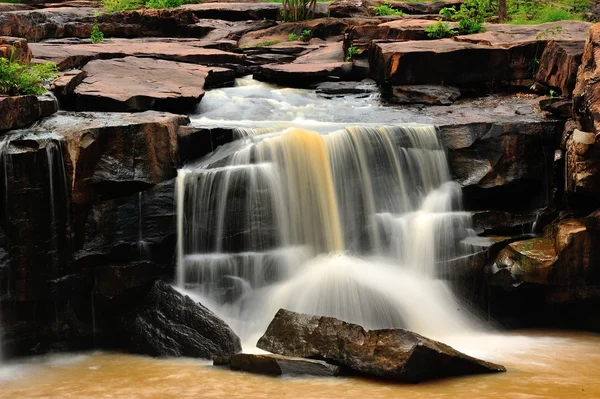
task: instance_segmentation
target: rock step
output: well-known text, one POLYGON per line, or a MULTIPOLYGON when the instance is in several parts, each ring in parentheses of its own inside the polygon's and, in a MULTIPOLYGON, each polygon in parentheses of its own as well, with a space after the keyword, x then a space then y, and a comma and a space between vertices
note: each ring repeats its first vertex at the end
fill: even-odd
POLYGON ((242 353, 233 355, 229 357, 219 357, 214 359, 213 364, 216 366, 229 366, 230 369, 236 371, 244 371, 252 373, 274 376, 302 376, 335 377, 340 375, 341 367, 336 365, 330 364, 323 361, 269 354, 248 354, 242 353))

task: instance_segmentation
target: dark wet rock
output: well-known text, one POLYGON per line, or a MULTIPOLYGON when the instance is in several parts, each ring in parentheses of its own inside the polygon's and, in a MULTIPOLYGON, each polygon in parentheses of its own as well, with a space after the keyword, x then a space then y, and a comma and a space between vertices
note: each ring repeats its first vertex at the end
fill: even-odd
POLYGON ((295 63, 279 65, 275 64, 262 65, 254 76, 258 80, 280 84, 295 87, 306 87, 313 83, 328 80, 334 78, 344 78, 349 79, 352 75, 352 63, 348 62, 331 62, 327 63, 302 64, 295 63))
POLYGON ((76 87, 73 93, 76 110, 118 112, 156 110, 176 112, 193 111, 204 95, 204 88, 233 82, 236 73, 232 70, 223 68, 202 66, 147 58, 126 57, 121 59, 92 61, 82 69, 87 75, 76 87))
POLYGON ((316 90, 317 93, 325 96, 334 96, 357 95, 373 95, 379 93, 379 89, 375 82, 369 79, 358 82, 324 82, 317 85, 316 90))
POLYGON ((401 329, 365 330, 360 326, 329 317, 312 316, 280 309, 267 329, 266 333, 258 340, 257 347, 273 353, 289 356, 324 359, 347 367, 356 372, 372 376, 399 381, 414 383, 430 379, 471 374, 488 373, 505 371, 504 367, 473 358, 463 354, 444 344, 434 341, 412 332, 401 329))
POLYGON ((124 349, 136 353, 154 356, 166 356, 170 357, 179 356, 209 358, 216 356, 232 355, 241 351, 240 341, 236 334, 220 319, 213 313, 202 305, 194 302, 188 297, 181 294, 167 284, 161 281, 157 281, 136 309, 122 317, 119 324, 124 349))
POLYGON ((3 115, 0 119, 0 131, 22 128, 35 122, 43 118, 51 115, 57 111, 57 105, 54 99, 48 96, 0 96, 0 115, 3 115))
POLYGON ((522 213, 516 212, 494 211, 483 210, 473 212, 472 217, 472 222, 474 230, 479 234, 494 235, 517 235, 533 231, 533 227, 540 215, 536 212, 530 212, 522 213))
POLYGON ((239 353, 225 359, 221 357, 213 360, 213 365, 225 365, 236 371, 244 371, 252 373, 274 376, 305 376, 334 377, 340 375, 340 367, 336 365, 326 363, 324 361, 267 354, 251 354, 239 353))
POLYGON ((574 108, 577 118, 582 130, 594 133, 600 132, 600 86, 598 83, 598 72, 597 67, 600 55, 598 51, 600 44, 600 24, 594 24, 589 30, 588 40, 585 45, 582 57, 582 64, 578 72, 576 86, 573 92, 574 108))
POLYGON ((60 73, 59 77, 52 82, 51 86, 51 90, 56 97, 62 109, 75 109, 75 101, 73 94, 75 89, 87 76, 87 72, 75 69, 60 73))
POLYGON ((28 64, 31 60, 32 55, 27 42, 25 39, 13 37, 0 36, 0 57, 9 58, 24 64, 28 64))
POLYGON ((330 3, 328 9, 328 13, 330 17, 336 18, 359 17, 366 17, 370 16, 371 12, 369 6, 369 2, 365 0, 337 0, 330 3))
POLYGON ((572 100, 566 98, 560 97, 555 97, 551 98, 545 98, 540 100, 539 104, 541 110, 552 113, 554 115, 561 118, 571 118, 573 115, 573 107, 572 100))
POLYGON ((561 96, 570 97, 575 87, 578 69, 581 63, 585 40, 582 37, 580 40, 566 41, 550 41, 545 47, 539 60, 538 68, 535 76, 536 80, 558 92, 561 96))
POLYGON ((244 64, 244 55, 207 47, 218 46, 219 42, 192 39, 152 38, 143 39, 113 39, 106 43, 94 44, 86 40, 74 39, 53 40, 44 42, 31 44, 33 55, 36 59, 55 62, 62 70, 82 67, 90 61, 98 59, 123 58, 129 56, 149 58, 213 66, 234 66, 244 64))
POLYGON ((401 104, 416 104, 439 105, 448 105, 453 103, 460 98, 461 92, 457 88, 448 86, 424 85, 412 85, 408 86, 392 86, 391 91, 386 99, 391 102, 401 104))
POLYGON ((577 196, 597 198, 600 194, 600 146, 595 133, 585 132, 575 129, 566 142, 566 186, 567 192, 577 196))
POLYGON ((71 201, 77 205, 91 204, 98 200, 105 200, 118 197, 128 196, 175 177, 179 161, 177 154, 177 130, 179 126, 189 124, 189 119, 185 116, 149 111, 135 114, 119 113, 79 113, 59 112, 28 130, 14 132, 18 135, 29 135, 43 141, 43 133, 55 135, 64 140, 66 149, 64 152, 67 178, 71 192, 71 201))

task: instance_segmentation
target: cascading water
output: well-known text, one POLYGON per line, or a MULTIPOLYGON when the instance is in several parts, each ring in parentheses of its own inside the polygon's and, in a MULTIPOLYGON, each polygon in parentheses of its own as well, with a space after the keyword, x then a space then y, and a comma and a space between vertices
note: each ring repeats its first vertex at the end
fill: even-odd
POLYGON ((451 261, 467 254, 470 248, 459 242, 470 233, 470 214, 459 211, 461 203, 460 188, 450 180, 445 152, 433 126, 408 126, 386 127, 349 127, 325 135, 296 128, 273 133, 244 130, 239 140, 197 164, 180 170, 177 181, 179 259, 177 280, 180 288, 199 295, 198 299, 230 323, 246 343, 253 345, 279 308, 336 317, 371 328, 404 327, 431 336, 461 333, 467 322, 448 288, 435 275, 451 261))

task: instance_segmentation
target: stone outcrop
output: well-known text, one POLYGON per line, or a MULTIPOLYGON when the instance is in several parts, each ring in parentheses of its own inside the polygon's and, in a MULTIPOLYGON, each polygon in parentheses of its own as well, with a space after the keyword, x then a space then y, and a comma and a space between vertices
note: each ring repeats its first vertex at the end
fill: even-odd
POLYGON ((215 86, 233 82, 236 74, 233 70, 215 67, 206 67, 184 63, 133 57, 126 57, 121 59, 105 60, 96 60, 89 63, 82 69, 87 75, 75 88, 73 93, 76 110, 103 111, 134 111, 157 110, 184 113, 193 111, 204 95, 204 87, 215 86))
MULTIPOLYGON (((403 41, 426 40, 431 40, 427 35, 426 29, 434 23, 434 21, 419 19, 406 18, 375 24, 355 24, 349 27, 347 31, 348 39, 352 41, 355 46, 365 46, 374 40, 392 40, 403 41)), ((449 22, 450 27, 455 28, 457 23, 449 22)))
POLYGON ((387 98, 389 102, 400 104, 416 104, 439 105, 448 105, 453 103, 460 98, 461 93, 457 88, 446 86, 424 85, 414 85, 410 86, 393 86, 387 98))
POLYGON ((571 96, 576 84, 577 71, 581 63, 584 45, 583 41, 550 41, 545 47, 539 60, 539 65, 535 77, 537 81, 553 89, 566 98, 571 96))
POLYGON ((81 68, 90 61, 100 59, 122 58, 130 56, 148 58, 213 66, 242 66, 245 57, 241 54, 224 51, 214 47, 220 43, 203 40, 164 38, 158 39, 144 38, 142 39, 112 39, 106 43, 94 44, 87 41, 75 39, 55 40, 30 44, 34 58, 56 63, 61 70, 81 68))
POLYGON ((0 115, 3 115, 0 119, 0 132, 7 130, 22 128, 33 123, 43 118, 51 115, 57 111, 57 105, 54 99, 48 96, 0 96, 0 115))
POLYGON ((328 16, 335 18, 360 17, 366 17, 370 16, 371 12, 369 6, 369 2, 366 0, 337 0, 330 3, 328 7, 328 16))
POLYGON ((188 297, 181 294, 164 282, 157 281, 138 306, 130 313, 123 315, 119 324, 124 349, 136 353, 147 355, 169 357, 179 356, 208 358, 231 355, 241 351, 241 346, 239 338, 223 321, 202 305, 194 302, 188 297))
MULTIPOLYGON (((388 3, 395 9, 401 11, 406 14, 415 15, 438 15, 441 10, 446 7, 454 7, 458 9, 462 3, 462 0, 443 0, 445 1, 419 2, 389 1, 388 3)), ((387 2, 381 0, 376 3, 382 4, 387 2)))
POLYGON ((365 330, 360 326, 329 317, 312 316, 280 309, 264 334, 257 343, 258 347, 273 353, 289 356, 323 359, 340 364, 358 373, 398 381, 414 383, 430 379, 472 374, 499 372, 505 371, 504 367, 473 358, 461 353, 446 345, 403 329, 365 330))
POLYGON ((274 376, 305 376, 334 377, 339 375, 341 367, 318 360, 290 357, 268 354, 251 354, 239 353, 226 358, 217 358, 213 361, 215 366, 229 366, 230 369, 236 371, 244 371, 259 374, 274 376))
POLYGON ((29 64, 31 60, 32 55, 26 40, 22 38, 0 36, 0 57, 8 58, 23 64, 29 64))
POLYGON ((597 140, 597 134, 593 133, 585 132, 575 129, 568 139, 566 145, 566 191, 580 197, 590 197, 595 198, 600 195, 600 144, 597 140))

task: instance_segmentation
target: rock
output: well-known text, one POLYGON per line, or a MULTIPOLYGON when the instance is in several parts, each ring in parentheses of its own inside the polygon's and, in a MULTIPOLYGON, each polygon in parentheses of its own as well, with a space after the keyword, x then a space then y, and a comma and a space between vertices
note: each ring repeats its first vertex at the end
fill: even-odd
POLYGON ((0 57, 10 58, 14 60, 23 64, 29 64, 31 60, 32 55, 26 40, 21 38, 11 37, 0 37, 0 57))
MULTIPOLYGON (((462 0, 446 0, 442 1, 420 2, 389 1, 388 3, 391 4, 394 9, 401 11, 406 14, 413 15, 423 15, 432 14, 437 15, 444 7, 454 7, 459 10, 461 4, 463 3, 462 0)), ((382 4, 385 2, 379 2, 382 4)))
POLYGON ((59 77, 52 82, 51 89, 63 109, 75 109, 75 100, 73 94, 75 89, 87 76, 87 72, 76 69, 60 73, 59 77))
POLYGON ((50 96, 0 96, 0 114, 3 118, 0 118, 0 132, 6 130, 16 129, 24 127, 43 118, 51 115, 57 111, 57 104, 50 96))
POLYGON ((321 83, 316 86, 316 93, 326 96, 364 95, 375 95, 379 94, 379 89, 375 82, 369 79, 366 79, 360 82, 327 82, 321 83))
POLYGON ((566 160, 566 189, 568 193, 581 197, 592 197, 589 199, 597 198, 600 193, 600 145, 596 139, 597 135, 593 133, 585 132, 576 129, 567 141, 566 160))
POLYGON ((551 87, 564 97, 571 97, 573 91, 575 87, 577 75, 577 71, 581 63, 584 45, 584 40, 579 40, 575 41, 550 41, 545 47, 539 60, 538 68, 535 76, 536 80, 547 86, 551 87))
MULTIPOLYGON (((429 40, 426 29, 434 23, 434 21, 420 19, 407 18, 376 24, 358 24, 350 26, 347 31, 348 38, 356 46, 364 46, 375 40, 392 40, 401 41, 424 40, 429 40)), ((452 28, 456 28, 456 23, 450 21, 449 24, 452 28)))
POLYGON ((461 93, 457 88, 446 86, 424 85, 413 85, 411 86, 393 86, 390 95, 387 99, 391 102, 401 104, 416 104, 439 105, 447 105, 451 104, 460 98, 461 93))
POLYGON ((87 64, 83 69, 87 76, 78 84, 73 92, 76 110, 105 111, 134 111, 157 110, 177 112, 193 111, 204 95, 204 88, 233 82, 235 75, 234 71, 227 69, 215 67, 208 67, 176 62, 133 57, 126 57, 121 59, 107 60, 96 60, 87 64))
POLYGON ((502 250, 488 268, 491 275, 491 284, 502 286, 507 289, 513 286, 517 286, 524 282, 545 285, 549 283, 549 274, 557 258, 553 241, 547 238, 534 238, 511 243, 502 250))
POLYGON ((93 44, 86 40, 72 39, 55 40, 31 44, 33 55, 36 59, 55 62, 61 70, 81 68, 90 61, 98 59, 123 58, 130 56, 149 58, 213 66, 235 66, 242 65, 244 61, 244 55, 204 47, 217 43, 194 39, 148 38, 142 39, 112 39, 107 43, 93 44))
POLYGON ((448 346, 403 329, 390 329, 366 331, 360 326, 329 317, 311 316, 280 309, 267 329, 266 333, 258 340, 257 347, 280 355, 323 359, 345 366, 358 373, 398 381, 414 383, 430 379, 461 375, 497 372, 505 371, 504 367, 470 357, 455 350, 448 346))
POLYGON ((30 6, 25 4, 15 3, 0 3, 0 13, 12 11, 18 11, 31 10, 34 8, 30 6))
POLYGON ((551 97, 541 99, 539 103, 541 110, 552 113, 558 117, 565 118, 571 118, 573 115, 572 105, 572 101, 563 97, 551 97))
POLYGON ((359 17, 366 17, 370 16, 369 2, 362 0, 336 0, 329 4, 328 11, 329 16, 336 18, 359 17))
POLYGON ((241 350, 240 340, 237 336, 225 323, 209 310, 203 306, 182 295, 164 282, 157 281, 135 310, 123 316, 120 321, 120 333, 123 339, 124 349, 136 353, 153 356, 178 356, 209 358, 216 356, 233 355, 241 350))
POLYGON ((565 40, 582 41, 589 24, 575 21, 564 23, 558 23, 522 26, 508 25, 489 25, 486 32, 482 33, 432 41, 382 42, 374 42, 369 52, 371 72, 378 83, 405 84, 448 84, 455 85, 518 80, 527 78, 530 73, 529 60, 540 58, 548 40, 565 40))
POLYGON ((270 20, 274 20, 278 19, 281 7, 281 3, 271 3, 267 2, 261 3, 223 3, 215 2, 213 3, 189 4, 182 7, 183 9, 192 11, 197 18, 204 19, 216 19, 228 21, 234 21, 261 20, 265 19, 270 20))
POLYGON ((230 356, 227 360, 221 358, 216 358, 213 365, 228 365, 232 370, 239 371, 244 371, 259 374, 274 376, 305 376, 334 377, 340 375, 340 367, 323 361, 268 354, 250 354, 241 353, 230 356))
POLYGON ((275 64, 269 64, 259 67, 258 71, 254 76, 255 79, 291 87, 307 87, 314 83, 327 80, 331 78, 342 78, 349 79, 352 74, 352 63, 348 62, 331 62, 327 63, 306 64, 294 63, 281 65, 275 64))
POLYGON ((600 24, 596 23, 589 30, 589 35, 585 45, 582 57, 582 63, 579 69, 577 77, 576 86, 573 92, 574 109, 582 130, 595 133, 600 132, 600 110, 598 104, 600 104, 600 85, 598 85, 598 72, 596 66, 598 62, 598 48, 600 45, 600 24))

